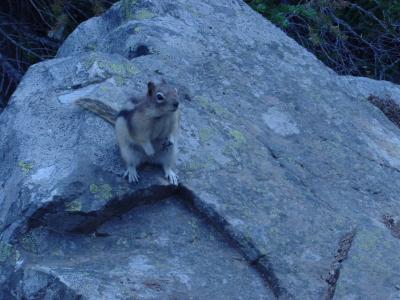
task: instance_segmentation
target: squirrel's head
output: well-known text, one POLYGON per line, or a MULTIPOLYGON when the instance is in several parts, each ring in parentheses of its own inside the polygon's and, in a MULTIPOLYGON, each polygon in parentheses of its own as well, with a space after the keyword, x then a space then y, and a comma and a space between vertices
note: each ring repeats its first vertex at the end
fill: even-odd
POLYGON ((152 82, 153 81, 148 82, 148 89, 147 96, 148 100, 152 103, 155 109, 162 115, 174 112, 178 110, 179 106, 179 101, 178 92, 176 88, 170 85, 163 79, 160 84, 156 84, 152 82))

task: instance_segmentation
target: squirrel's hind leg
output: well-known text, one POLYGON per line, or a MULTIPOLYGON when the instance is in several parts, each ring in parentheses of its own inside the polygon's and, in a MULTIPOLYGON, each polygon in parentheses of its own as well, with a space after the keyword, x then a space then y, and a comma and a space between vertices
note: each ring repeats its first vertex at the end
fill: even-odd
POLYGON ((127 143, 120 143, 120 149, 121 155, 125 162, 127 167, 127 170, 125 171, 123 176, 128 178, 129 183, 136 183, 139 181, 140 177, 137 172, 137 168, 143 161, 143 156, 144 154, 127 143))
POLYGON ((135 149, 131 142, 131 139, 126 121, 124 118, 118 118, 115 126, 116 130, 116 134, 120 150, 121 155, 126 164, 127 168, 123 176, 127 178, 130 183, 137 183, 139 180, 139 176, 136 168, 143 162, 144 158, 144 153, 139 149, 135 149))
POLYGON ((162 167, 164 172, 165 178, 167 178, 170 183, 174 185, 178 185, 178 177, 176 173, 175 173, 173 169, 175 168, 176 160, 177 145, 175 143, 171 143, 167 146, 166 147, 165 143, 161 142, 160 148, 161 148, 154 158, 154 162, 157 163, 161 164, 162 167))

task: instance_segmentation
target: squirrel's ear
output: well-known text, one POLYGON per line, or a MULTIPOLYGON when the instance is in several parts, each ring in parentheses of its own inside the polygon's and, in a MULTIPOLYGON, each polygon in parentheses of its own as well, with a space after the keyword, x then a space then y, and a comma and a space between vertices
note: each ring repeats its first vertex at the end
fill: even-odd
POLYGON ((150 96, 150 97, 154 95, 155 88, 155 84, 151 81, 149 81, 148 84, 148 96, 150 96))

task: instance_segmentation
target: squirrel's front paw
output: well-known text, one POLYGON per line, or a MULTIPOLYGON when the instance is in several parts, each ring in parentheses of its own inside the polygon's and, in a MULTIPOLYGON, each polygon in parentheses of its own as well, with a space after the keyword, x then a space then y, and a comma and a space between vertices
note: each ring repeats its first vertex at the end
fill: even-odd
POLYGON ((153 156, 155 154, 155 150, 153 149, 144 149, 145 152, 147 156, 153 156))
POLYGON ((146 143, 142 145, 142 147, 146 155, 151 156, 155 154, 155 151, 151 143, 146 143))
POLYGON ((170 183, 174 185, 178 185, 178 177, 174 171, 171 169, 167 169, 169 170, 165 170, 165 176, 169 181, 170 183))
POLYGON ((125 177, 127 178, 129 183, 138 183, 140 178, 135 168, 130 167, 124 172, 123 176, 125 179, 125 177))

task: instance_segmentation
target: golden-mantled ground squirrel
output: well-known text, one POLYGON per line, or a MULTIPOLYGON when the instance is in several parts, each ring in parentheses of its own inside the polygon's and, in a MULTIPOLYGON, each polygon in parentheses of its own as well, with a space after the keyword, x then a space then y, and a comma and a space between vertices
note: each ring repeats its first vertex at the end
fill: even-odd
POLYGON ((176 88, 162 80, 161 84, 154 84, 152 81, 148 82, 148 87, 147 94, 137 102, 132 100, 128 104, 134 108, 123 109, 119 112, 113 108, 100 101, 86 98, 77 100, 76 104, 98 115, 115 126, 116 133, 121 155, 125 162, 127 167, 123 177, 127 177, 129 182, 139 182, 139 176, 137 172, 137 167, 142 163, 146 162, 160 164, 163 168, 166 177, 171 184, 178 185, 178 178, 176 174, 172 169, 175 168, 177 149, 177 140, 180 120, 178 92, 176 88))

